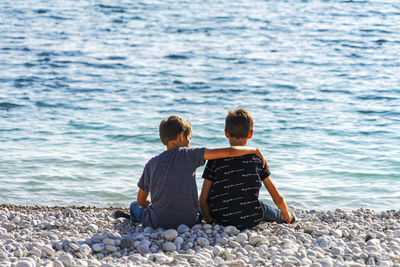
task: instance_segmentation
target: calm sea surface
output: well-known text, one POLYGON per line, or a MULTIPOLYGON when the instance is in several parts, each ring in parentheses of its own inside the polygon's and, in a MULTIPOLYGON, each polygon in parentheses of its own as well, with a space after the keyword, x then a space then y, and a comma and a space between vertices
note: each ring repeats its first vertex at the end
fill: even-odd
MULTIPOLYGON (((303 209, 372 208, 377 210, 398 209, 400 204, 400 3, 396 1, 375 0, 371 1, 309 1, 287 0, 198 1, 168 0, 130 1, 126 0, 104 1, 75 0, 63 1, 38 0, 22 1, 2 0, 0 4, 0 203, 58 205, 128 206, 136 197, 138 180, 147 161, 164 150, 158 136, 158 123, 166 116, 177 115, 191 121, 194 131, 192 146, 221 147, 229 145, 223 131, 225 115, 230 108, 244 107, 252 114, 255 121, 254 136, 248 144, 260 148, 268 161, 273 180, 290 205, 303 209)), ((260 198, 271 203, 269 193, 263 187, 260 198)), ((197 186, 201 188, 203 167, 197 171, 197 186)))

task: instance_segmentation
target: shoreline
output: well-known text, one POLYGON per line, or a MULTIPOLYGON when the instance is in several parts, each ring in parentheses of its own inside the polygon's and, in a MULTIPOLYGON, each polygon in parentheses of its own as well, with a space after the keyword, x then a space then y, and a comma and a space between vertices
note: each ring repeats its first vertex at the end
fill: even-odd
POLYGON ((31 206, 7 204, 0 204, 0 266, 104 266, 196 266, 316 266, 363 266, 368 265, 391 266, 400 266, 400 210, 376 211, 369 209, 322 211, 296 209, 297 222, 290 225, 263 222, 254 228, 240 231, 236 227, 204 224, 194 226, 190 229, 182 225, 176 229, 152 229, 148 227, 143 229, 141 225, 131 225, 125 218, 113 219, 113 212, 118 209, 127 211, 127 208, 113 207, 100 208, 87 206, 31 206))

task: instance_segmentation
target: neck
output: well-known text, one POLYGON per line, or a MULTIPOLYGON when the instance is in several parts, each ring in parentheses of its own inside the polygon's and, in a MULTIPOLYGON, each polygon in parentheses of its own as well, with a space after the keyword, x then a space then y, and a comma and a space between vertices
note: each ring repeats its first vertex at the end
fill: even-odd
POLYGON ((246 146, 247 144, 248 139, 246 138, 235 138, 231 137, 230 139, 229 137, 229 142, 231 146, 246 146))

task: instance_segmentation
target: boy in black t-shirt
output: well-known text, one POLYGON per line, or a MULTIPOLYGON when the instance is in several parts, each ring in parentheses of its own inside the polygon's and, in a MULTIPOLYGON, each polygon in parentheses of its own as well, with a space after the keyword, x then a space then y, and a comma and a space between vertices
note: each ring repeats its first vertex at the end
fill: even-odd
MULTIPOLYGON (((200 197, 200 204, 203 215, 207 223, 215 222, 222 225, 233 225, 240 229, 249 228, 255 226, 262 220, 272 222, 285 223, 292 223, 295 219, 294 215, 289 213, 288 208, 283 197, 279 192, 273 183, 270 177, 270 172, 267 167, 263 167, 263 162, 253 154, 239 157, 209 160, 203 174, 204 181, 200 197), (259 191, 261 187, 261 180, 264 184, 278 208, 272 207, 258 200, 259 191)), ((248 139, 252 138, 253 130, 253 119, 245 109, 229 110, 225 125, 225 134, 229 141, 231 146, 246 146, 248 139)))

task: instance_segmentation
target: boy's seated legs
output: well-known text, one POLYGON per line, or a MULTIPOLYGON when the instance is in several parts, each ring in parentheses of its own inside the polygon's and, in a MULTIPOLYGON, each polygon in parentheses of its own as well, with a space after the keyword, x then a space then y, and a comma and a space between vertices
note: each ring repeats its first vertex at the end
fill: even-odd
POLYGON ((277 208, 270 206, 265 203, 261 201, 260 202, 261 206, 263 210, 263 217, 264 221, 269 222, 273 222, 282 223, 286 222, 281 218, 281 211, 277 208))
POLYGON ((131 203, 130 208, 130 219, 131 223, 140 222, 142 222, 142 220, 144 208, 138 205, 137 201, 135 201, 131 203))
MULTIPOLYGON (((267 204, 261 201, 259 201, 263 210, 263 217, 264 221, 269 222, 285 223, 285 218, 282 219, 281 216, 281 212, 278 208, 270 206, 267 204)), ((292 218, 291 224, 292 222, 293 224, 296 220, 296 218, 293 212, 291 211, 289 211, 289 213, 292 218)))

